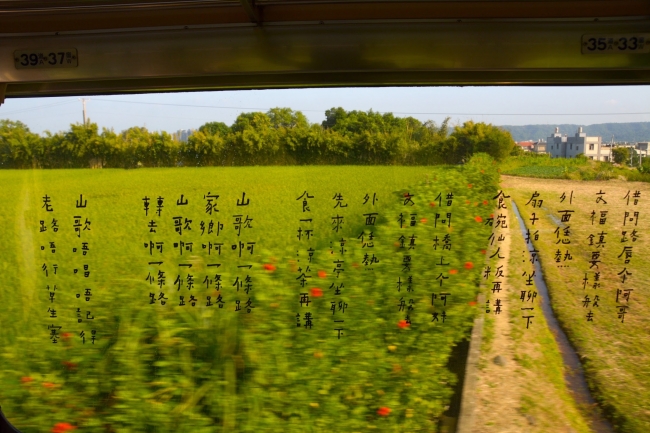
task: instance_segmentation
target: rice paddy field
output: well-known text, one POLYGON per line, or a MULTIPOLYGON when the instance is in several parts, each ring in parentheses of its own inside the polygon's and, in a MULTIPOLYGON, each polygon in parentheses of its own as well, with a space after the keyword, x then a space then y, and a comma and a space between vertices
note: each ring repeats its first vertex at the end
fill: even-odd
POLYGON ((0 175, 1 270, 0 303, 0 404, 6 417, 23 432, 78 430, 82 432, 225 432, 436 431, 457 379, 446 366, 453 347, 468 336, 473 318, 482 310, 475 304, 498 183, 496 167, 487 159, 476 158, 462 167, 299 167, 177 168, 125 170, 1 170, 0 175))

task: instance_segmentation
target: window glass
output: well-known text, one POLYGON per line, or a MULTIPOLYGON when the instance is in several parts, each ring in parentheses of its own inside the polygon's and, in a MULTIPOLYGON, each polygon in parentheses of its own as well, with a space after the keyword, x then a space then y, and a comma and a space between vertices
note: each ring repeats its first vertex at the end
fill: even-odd
MULTIPOLYGON (((484 431, 503 431, 509 424, 536 431, 588 431, 592 428, 640 432, 650 424, 650 395, 646 327, 649 270, 644 266, 650 193, 646 150, 635 143, 647 140, 648 122, 633 122, 620 141, 610 141, 595 124, 584 127, 593 155, 567 154, 581 124, 559 126, 570 142, 555 145, 553 157, 545 152, 547 141, 554 140, 555 125, 499 126, 504 122, 449 118, 333 107, 316 116, 293 108, 245 109, 185 128, 149 129, 133 117, 126 128, 113 128, 97 109, 97 124, 84 109, 84 120, 55 132, 33 129, 12 104, 0 108, 0 240, 2 247, 0 406, 5 417, 21 431, 189 431, 455 431, 464 425, 468 412, 484 431)), ((133 98, 152 117, 184 118, 180 100, 165 114, 150 100, 133 98)), ((103 109, 115 115, 130 99, 113 97, 114 105, 103 109)))

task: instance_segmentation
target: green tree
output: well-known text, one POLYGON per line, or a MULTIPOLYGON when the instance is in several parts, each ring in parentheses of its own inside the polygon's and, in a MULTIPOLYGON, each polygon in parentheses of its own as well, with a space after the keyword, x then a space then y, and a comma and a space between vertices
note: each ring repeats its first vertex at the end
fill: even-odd
POLYGON ((429 120, 420 125, 414 132, 414 139, 418 144, 418 150, 415 156, 415 163, 422 164, 437 164, 445 161, 442 157, 443 153, 441 148, 448 139, 450 118, 448 116, 439 126, 433 121, 429 120))
POLYGON ((199 127, 199 131, 207 135, 220 135, 224 137, 228 135, 231 131, 229 126, 222 122, 209 122, 199 127))
POLYGON ((44 136, 42 137, 44 152, 44 159, 43 168, 61 168, 66 166, 66 161, 67 159, 65 149, 63 148, 64 134, 63 132, 58 132, 53 134, 49 131, 45 131, 44 136))
POLYGON ((265 114, 269 117, 272 127, 276 129, 283 128, 306 128, 309 126, 309 122, 302 112, 298 111, 294 111, 289 108, 272 108, 265 114))
POLYGON ((163 131, 150 133, 150 145, 148 154, 149 156, 148 161, 151 166, 156 166, 160 167, 165 166, 175 166, 179 159, 181 143, 173 138, 169 133, 163 131))
POLYGON ((390 113, 382 114, 371 110, 367 112, 361 111, 353 111, 347 112, 340 107, 331 109, 326 111, 326 120, 321 124, 326 130, 338 133, 347 140, 346 146, 348 163, 373 164, 415 163, 416 155, 420 148, 420 142, 416 139, 421 135, 422 123, 413 117, 399 118, 390 113))
POLYGON ((121 133, 121 138, 120 142, 121 146, 120 152, 122 153, 122 166, 125 168, 133 168, 145 165, 149 165, 152 163, 151 148, 151 137, 149 131, 143 127, 131 127, 121 133))
POLYGON ((629 165, 630 157, 630 149, 626 147, 616 147, 612 149, 612 157, 615 163, 625 165, 629 165))
POLYGON ((26 125, 19 121, 12 121, 8 120, 0 120, 0 167, 13 168, 35 168, 41 166, 43 151, 43 144, 41 138, 36 134, 32 133, 26 125))
POLYGON ((122 137, 111 129, 103 128, 100 137, 101 143, 101 147, 104 151, 103 160, 104 167, 110 167, 115 168, 124 166, 122 155, 120 151, 122 147, 122 137))
POLYGON ((416 164, 460 163, 466 161, 475 153, 484 152, 499 160, 512 153, 515 146, 510 134, 492 125, 468 121, 449 132, 449 117, 439 125, 432 121, 422 122, 412 117, 400 118, 391 113, 380 113, 373 111, 345 111, 342 107, 328 109, 323 124, 310 124, 303 113, 287 108, 275 107, 266 112, 241 113, 230 127, 222 122, 207 122, 190 136, 187 143, 181 143, 165 132, 151 132, 141 127, 132 127, 118 134, 111 130, 104 129, 99 133, 97 123, 72 124, 69 130, 53 134, 47 131, 42 137, 32 133, 21 122, 1 121, 0 126, 0 167, 100 167, 173 166, 181 163, 194 166, 213 165, 296 164, 416 164))
POLYGON ((502 160, 510 154, 515 144, 510 133, 496 126, 482 122, 476 123, 472 121, 467 121, 461 126, 456 126, 450 137, 450 142, 447 147, 450 152, 448 163, 458 163, 468 161, 472 154, 482 152, 486 153, 498 161, 502 160))
POLYGON ((271 120, 267 114, 259 112, 254 112, 250 113, 243 113, 238 116, 231 128, 234 133, 229 137, 227 149, 229 158, 235 165, 243 165, 266 164, 273 163, 279 150, 279 146, 277 140, 277 135, 271 124, 271 120))
POLYGON ((331 129, 335 127, 339 122, 344 120, 347 116, 347 112, 343 108, 339 107, 330 109, 325 112, 326 119, 322 123, 323 128, 327 129, 331 129))
POLYGON ((190 135, 186 144, 181 144, 183 157, 185 164, 192 166, 205 166, 220 165, 222 162, 223 151, 225 147, 226 140, 223 135, 219 132, 212 134, 207 129, 203 131, 199 130, 190 135))

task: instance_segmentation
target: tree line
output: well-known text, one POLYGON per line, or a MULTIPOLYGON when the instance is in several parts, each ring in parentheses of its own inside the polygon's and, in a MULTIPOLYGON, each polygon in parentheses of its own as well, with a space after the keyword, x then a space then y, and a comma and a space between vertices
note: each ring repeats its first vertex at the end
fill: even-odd
POLYGON ((326 118, 321 124, 309 122, 302 112, 286 108, 273 108, 266 112, 241 113, 230 127, 222 122, 210 122, 203 125, 189 137, 188 142, 181 142, 167 132, 153 132, 141 127, 132 127, 119 133, 103 127, 100 133, 97 123, 71 124, 69 130, 53 134, 48 131, 41 135, 32 132, 20 121, 0 120, 0 168, 117 168, 195 166, 297 165, 338 164, 373 165, 426 165, 463 163, 474 153, 486 152, 499 161, 517 150, 510 133, 490 124, 469 122, 450 128, 448 117, 439 125, 432 121, 422 122, 412 117, 399 118, 390 113, 383 114, 372 111, 347 111, 341 108, 333 108, 325 112, 326 118))

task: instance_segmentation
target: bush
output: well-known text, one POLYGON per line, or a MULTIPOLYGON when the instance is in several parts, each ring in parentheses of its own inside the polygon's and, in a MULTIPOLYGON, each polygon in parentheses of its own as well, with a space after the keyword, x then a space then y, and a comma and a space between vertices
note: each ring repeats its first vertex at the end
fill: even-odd
POLYGON ((644 173, 650 173, 650 158, 646 157, 641 160, 641 164, 638 168, 639 172, 644 173))
POLYGON ((626 147, 616 147, 612 149, 612 155, 614 162, 623 165, 629 165, 630 157, 630 149, 626 147))

